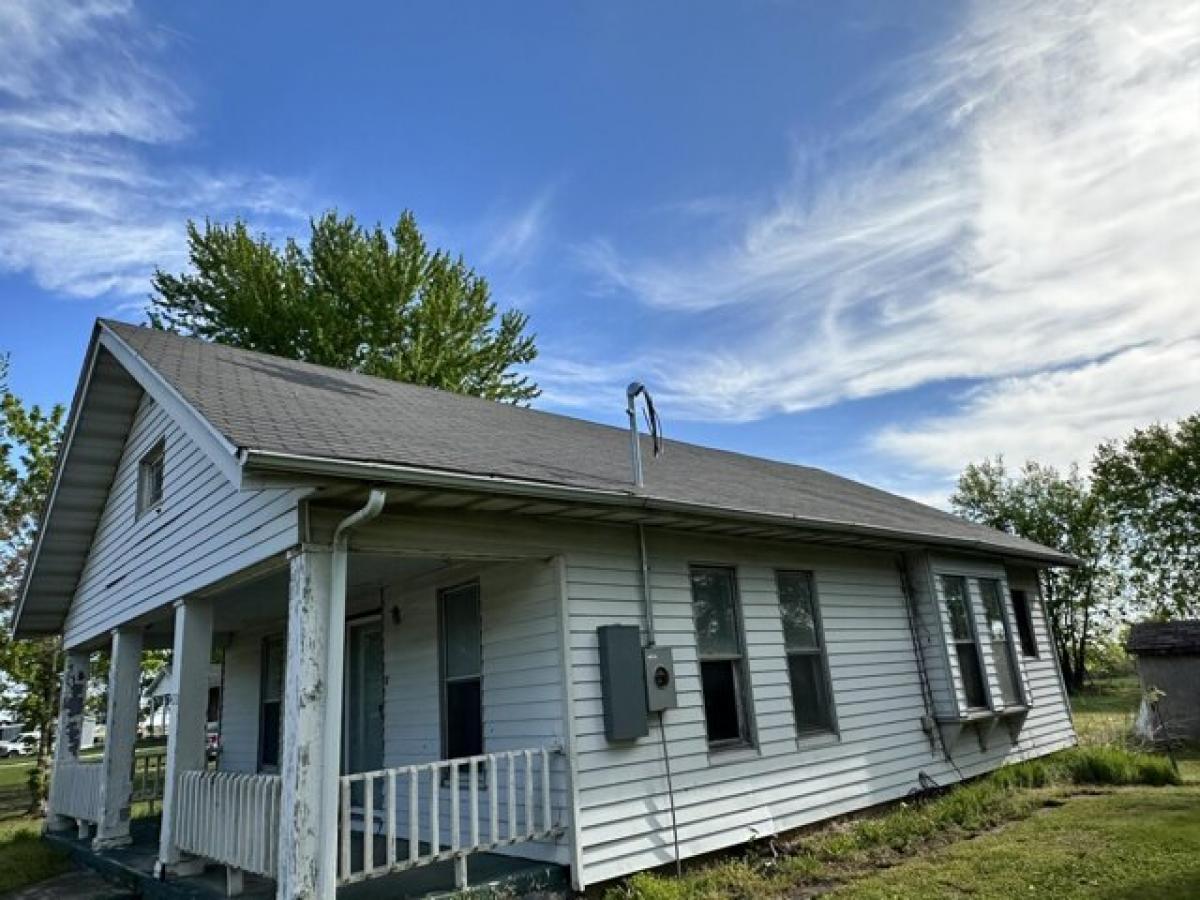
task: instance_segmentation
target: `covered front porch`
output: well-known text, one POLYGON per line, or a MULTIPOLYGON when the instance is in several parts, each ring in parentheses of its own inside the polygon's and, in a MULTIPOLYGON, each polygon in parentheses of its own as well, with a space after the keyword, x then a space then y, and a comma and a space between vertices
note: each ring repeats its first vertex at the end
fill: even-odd
POLYGON ((89 647, 71 652, 64 677, 60 743, 52 789, 50 829, 77 854, 189 891, 288 896, 418 896, 520 877, 561 886, 569 861, 569 794, 559 560, 490 551, 448 553, 365 540, 351 552, 333 544, 306 544, 175 603, 171 610, 119 627, 111 633, 108 742, 101 760, 81 759, 71 740, 82 706, 89 647), (141 654, 149 646, 171 646, 175 685, 167 748, 160 761, 161 815, 139 819, 134 779, 137 693, 141 654), (208 722, 208 672, 213 660, 223 666, 218 722, 208 722), (213 759, 207 751, 214 730, 220 746, 213 759))

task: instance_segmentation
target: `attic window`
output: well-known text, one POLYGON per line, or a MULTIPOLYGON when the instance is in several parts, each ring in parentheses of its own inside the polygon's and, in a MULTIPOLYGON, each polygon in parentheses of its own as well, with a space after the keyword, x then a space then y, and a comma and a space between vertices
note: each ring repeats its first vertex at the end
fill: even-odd
POLYGON ((140 516, 160 505, 163 499, 165 463, 165 440, 160 439, 142 458, 139 463, 137 501, 137 512, 140 516))

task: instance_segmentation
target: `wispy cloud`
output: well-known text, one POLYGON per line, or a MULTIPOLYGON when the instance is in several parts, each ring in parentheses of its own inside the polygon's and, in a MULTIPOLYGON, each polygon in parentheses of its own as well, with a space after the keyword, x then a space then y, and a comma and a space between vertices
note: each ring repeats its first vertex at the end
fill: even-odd
POLYGON ((0 269, 29 272, 42 288, 80 297, 146 294, 149 274, 156 265, 177 269, 186 262, 183 224, 187 217, 246 215, 264 230, 299 217, 296 200, 303 188, 283 180, 250 172, 216 172, 162 162, 163 151, 190 133, 189 100, 161 68, 167 38, 142 21, 131 0, 83 0, 71 3, 13 0, 0 6, 0 269))
POLYGON ((542 248, 555 189, 552 185, 541 188, 527 203, 516 208, 493 214, 483 225, 486 237, 481 259, 488 268, 501 268, 511 274, 519 273, 531 263, 542 248))
POLYGON ((1085 456, 1095 439, 1151 417, 1176 415, 1196 400, 1175 389, 1167 403, 1154 390, 1197 354, 1200 306, 1200 28, 1191 2, 977 3, 959 34, 886 74, 895 87, 881 109, 843 140, 833 167, 824 148, 797 147, 794 177, 724 239, 670 258, 649 259, 599 240, 586 248, 586 260, 604 282, 686 322, 720 316, 723 328, 678 329, 690 339, 660 363, 656 378, 675 407, 694 417, 733 420, 799 410, 955 378, 983 380, 957 413, 881 436, 876 446, 918 465, 950 470, 985 449, 1073 458, 1085 456), (969 429, 980 439, 947 439, 969 429), (1003 414, 1006 432, 987 424, 1003 414), (926 431, 944 439, 928 441, 913 440, 926 431), (1105 394, 1121 401, 1096 404, 1105 394))

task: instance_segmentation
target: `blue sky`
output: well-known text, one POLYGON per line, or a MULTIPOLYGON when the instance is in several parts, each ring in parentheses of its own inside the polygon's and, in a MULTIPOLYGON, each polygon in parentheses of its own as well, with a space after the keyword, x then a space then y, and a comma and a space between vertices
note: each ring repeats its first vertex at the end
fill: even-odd
POLYGON ((932 502, 943 501, 963 463, 997 453, 1064 465, 1137 425, 1194 412, 1200 380, 1200 31, 1187 2, 837 3, 227 3, 9 0, 0 12, 0 349, 12 353, 12 387, 37 402, 69 399, 91 322, 98 314, 139 321, 152 268, 184 269, 187 217, 243 218, 272 237, 304 233, 308 216, 333 206, 371 223, 410 207, 433 242, 462 254, 492 281, 497 301, 527 310, 539 337, 539 407, 619 423, 625 382, 639 377, 653 389, 670 436, 827 468, 932 502))

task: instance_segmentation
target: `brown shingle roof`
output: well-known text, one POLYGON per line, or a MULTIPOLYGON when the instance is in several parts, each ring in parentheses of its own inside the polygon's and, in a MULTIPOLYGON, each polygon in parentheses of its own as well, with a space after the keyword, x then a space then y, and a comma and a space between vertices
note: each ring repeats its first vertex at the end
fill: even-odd
POLYGON ((107 320, 103 324, 125 341, 237 448, 432 469, 453 473, 504 477, 566 487, 624 492, 637 497, 796 520, 866 527, 934 542, 965 544, 1008 555, 1070 565, 1071 558, 1033 542, 969 522, 945 512, 815 468, 669 441, 664 456, 647 464, 644 489, 631 485, 627 431, 588 421, 276 357, 107 320))

